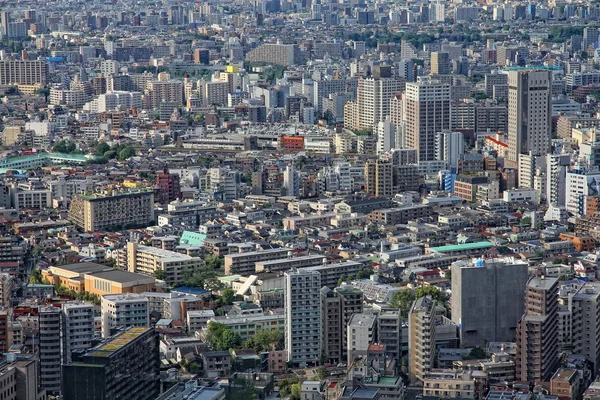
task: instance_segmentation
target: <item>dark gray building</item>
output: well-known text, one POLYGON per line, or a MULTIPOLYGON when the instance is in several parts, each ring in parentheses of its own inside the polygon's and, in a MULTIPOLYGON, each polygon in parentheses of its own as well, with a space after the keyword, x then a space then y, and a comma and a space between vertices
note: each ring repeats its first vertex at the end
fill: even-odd
POLYGON ((451 268, 452 276, 452 295, 451 300, 452 320, 459 328, 459 337, 462 347, 483 346, 485 342, 509 341, 515 338, 517 325, 523 313, 525 288, 528 278, 528 266, 525 262, 508 257, 488 260, 480 259, 473 261, 458 261, 452 264, 451 268))

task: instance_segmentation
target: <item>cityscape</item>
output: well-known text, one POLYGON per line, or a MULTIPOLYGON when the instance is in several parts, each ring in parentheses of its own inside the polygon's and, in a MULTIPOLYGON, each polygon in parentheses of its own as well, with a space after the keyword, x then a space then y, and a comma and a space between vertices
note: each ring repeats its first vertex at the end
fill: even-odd
POLYGON ((283 0, 0 0, 0 400, 600 400, 600 0, 283 0))

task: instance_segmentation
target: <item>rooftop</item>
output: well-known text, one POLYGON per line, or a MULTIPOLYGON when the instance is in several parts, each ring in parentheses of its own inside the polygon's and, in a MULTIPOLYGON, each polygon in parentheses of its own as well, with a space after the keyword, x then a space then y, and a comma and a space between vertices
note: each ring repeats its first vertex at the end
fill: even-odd
POLYGON ((89 274, 92 277, 103 279, 123 284, 143 284, 152 283, 156 280, 154 278, 144 275, 116 269, 111 269, 113 270, 107 271, 97 272, 89 274))
POLYGON ((430 247, 429 250, 434 251, 440 253, 456 251, 467 250, 472 250, 489 248, 494 247, 492 243, 488 241, 483 241, 481 242, 472 243, 468 243, 453 245, 449 245, 437 247, 430 247))
POLYGON ((143 334, 154 329, 150 328, 134 328, 129 329, 126 331, 115 336, 107 341, 103 343, 91 350, 88 354, 94 357, 109 357, 139 337, 143 334))

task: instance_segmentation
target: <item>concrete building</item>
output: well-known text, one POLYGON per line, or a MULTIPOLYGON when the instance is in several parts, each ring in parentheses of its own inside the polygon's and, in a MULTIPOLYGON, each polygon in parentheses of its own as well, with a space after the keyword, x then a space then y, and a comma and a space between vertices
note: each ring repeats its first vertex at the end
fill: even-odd
POLYGON ((396 365, 400 365, 401 359, 404 353, 403 342, 403 336, 406 336, 406 326, 404 318, 402 318, 400 311, 396 309, 382 309, 377 316, 377 339, 379 344, 385 346, 385 355, 388 360, 395 360, 396 365))
POLYGON ((363 292, 358 289, 343 286, 332 289, 328 287, 323 287, 320 292, 321 304, 322 332, 322 336, 323 354, 327 355, 330 361, 334 363, 338 363, 346 359, 347 346, 347 342, 344 337, 349 320, 356 313, 360 313, 362 309, 363 292))
MULTIPOLYGON (((390 115, 390 102, 396 92, 401 91, 404 87, 404 83, 400 80, 388 77, 384 76, 380 77, 362 78, 358 79, 357 98, 356 102, 358 109, 358 129, 367 129, 372 130, 381 121, 385 121, 386 117, 390 115)), ((347 118, 344 118, 345 123, 347 118)))
POLYGON ((46 61, 36 60, 0 60, 0 85, 15 85, 19 84, 26 85, 39 84, 43 87, 47 82, 48 64, 46 61))
POLYGON ((144 296, 137 294, 128 294, 124 295, 105 295, 101 297, 101 316, 102 336, 106 338, 111 336, 111 329, 122 327, 138 327, 147 328, 149 325, 149 314, 148 299, 144 296))
POLYGON ((352 315, 346 328, 347 352, 347 364, 351 365, 355 359, 366 355, 370 345, 376 342, 377 335, 377 318, 375 314, 367 314, 357 313, 352 315))
POLYGON ((151 191, 137 191, 135 192, 128 192, 108 194, 82 195, 76 195, 73 199, 70 206, 68 219, 79 227, 86 231, 95 232, 113 229, 117 227, 121 227, 125 228, 129 227, 146 226, 154 221, 154 193, 151 191))
POLYGON ((413 381, 418 380, 422 381, 428 372, 433 368, 436 354, 435 340, 436 324, 436 317, 438 312, 437 303, 429 297, 423 297, 414 301, 408 316, 409 360, 408 362, 409 366, 410 379, 413 381))
POLYGON ((484 342, 493 342, 509 340, 515 337, 517 324, 523 313, 524 295, 524 290, 528 277, 528 263, 508 257, 487 260, 479 259, 472 261, 457 261, 451 265, 452 279, 452 295, 451 300, 452 320, 459 328, 459 335, 461 346, 467 347, 482 346, 484 342), (477 307, 472 306, 477 303, 477 307))
POLYGON ((431 68, 431 75, 445 75, 450 74, 450 62, 449 53, 445 52, 431 52, 430 58, 431 68))
POLYGON ((94 305, 90 303, 69 302, 62 305, 61 322, 62 336, 61 334, 62 348, 62 360, 63 364, 71 362, 72 352, 86 350, 92 347, 92 341, 94 337, 94 305))
POLYGON ((199 257, 194 257, 173 251, 166 250, 154 247, 146 246, 133 242, 128 242, 127 247, 127 268, 129 272, 137 272, 149 275, 155 275, 156 271, 164 271, 164 280, 168 283, 177 283, 182 281, 186 272, 204 266, 204 260, 199 257))
POLYGON ((256 270, 255 264, 258 262, 279 259, 287 256, 290 250, 286 248, 281 248, 279 249, 271 249, 260 251, 246 252, 229 254, 224 256, 224 267, 226 275, 230 275, 239 274, 244 276, 253 274, 256 270))
POLYGON ((39 317, 39 347, 40 369, 40 388, 45 389, 48 394, 58 394, 61 390, 61 308, 50 306, 39 307, 38 319, 39 317))
POLYGON ((417 82, 407 82, 404 97, 404 113, 406 146, 417 150, 419 161, 430 161, 435 159, 435 139, 438 132, 446 131, 450 129, 451 98, 450 85, 423 78, 419 78, 417 82))
POLYGON ((321 281, 319 273, 300 269, 294 269, 284 274, 285 280, 285 331, 286 348, 288 352, 288 360, 295 365, 317 365, 320 361, 322 348, 321 339, 321 316, 320 297, 321 281))
POLYGON ((154 329, 142 328, 130 328, 124 332, 117 334, 89 351, 75 354, 71 363, 64 366, 63 395, 64 400, 96 399, 101 400, 120 398, 126 398, 132 400, 143 400, 156 398, 160 392, 160 381, 159 376, 160 368, 159 343, 158 334, 154 329))
POLYGON ((246 61, 251 62, 262 62, 285 66, 290 66, 298 63, 301 59, 300 51, 297 45, 293 44, 283 44, 279 43, 275 44, 271 43, 265 43, 247 53, 246 57, 246 61))
POLYGON ((559 283, 557 278, 546 278, 542 275, 530 277, 525 290, 525 312, 518 324, 516 334, 517 348, 516 361, 516 380, 535 382, 549 381, 558 366, 558 295, 559 283))
POLYGON ((508 109, 509 115, 508 122, 508 161, 517 164, 519 154, 545 155, 550 152, 551 125, 551 78, 550 71, 544 70, 519 70, 510 70, 508 74, 509 90, 508 109))
POLYGON ((364 176, 365 184, 365 191, 377 197, 391 197, 393 194, 393 165, 389 162, 377 160, 376 161, 365 163, 365 172, 364 176))

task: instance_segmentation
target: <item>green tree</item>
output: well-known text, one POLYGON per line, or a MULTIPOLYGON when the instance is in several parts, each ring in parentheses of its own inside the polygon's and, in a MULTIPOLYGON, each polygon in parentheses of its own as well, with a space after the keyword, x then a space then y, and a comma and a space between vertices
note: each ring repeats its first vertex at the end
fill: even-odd
POLYGON ((156 269, 153 273, 153 275, 156 279, 161 280, 165 280, 166 276, 166 274, 164 270, 160 269, 156 269))
POLYGON ((280 394, 281 398, 285 398, 286 397, 290 394, 292 384, 293 385, 299 383, 299 378, 295 375, 291 376, 291 377, 283 379, 279 384, 280 394))
POLYGON ((207 327, 206 340, 208 344, 216 350, 228 350, 236 347, 240 345, 241 341, 239 334, 233 331, 228 327, 220 323, 210 322, 207 327))
POLYGON ((531 225, 531 218, 529 217, 526 217, 522 218, 520 225, 523 226, 527 226, 531 225))
POLYGON ((318 367, 316 376, 317 377, 319 381, 323 381, 328 375, 329 377, 329 372, 327 368, 324 366, 318 367))
POLYGON ((235 295, 235 292, 230 288, 226 288, 228 289, 224 289, 221 296, 224 304, 229 305, 233 303, 235 295))
POLYGON ((404 315, 408 315, 408 311, 409 311, 412 304, 416 298, 415 293, 411 290, 402 290, 395 293, 390 304, 392 307, 400 309, 401 313, 404 315))
POLYGON ((126 160, 136 155, 136 152, 134 148, 130 146, 127 146, 118 152, 118 159, 121 160, 126 160))
POLYGON ((429 296, 434 300, 441 302, 446 302, 447 300, 446 295, 440 291, 437 287, 433 286, 421 286, 415 290, 415 298, 418 299, 422 297, 429 296))
POLYGON ((110 151, 111 149, 111 148, 107 143, 103 142, 97 145, 95 153, 98 156, 104 156, 106 152, 110 151))
POLYGON ((34 268, 31 274, 29 279, 29 283, 36 284, 41 284, 43 280, 41 272, 38 268, 34 268))
POLYGON ((291 391, 290 400, 300 400, 301 398, 301 383, 296 383, 292 385, 291 385, 290 389, 291 391))
POLYGON ((487 354, 485 350, 484 350, 478 346, 473 348, 472 348, 468 354, 469 355, 463 356, 464 361, 465 360, 470 360, 483 359, 487 358, 487 354))
POLYGON ((244 348, 253 349, 257 351, 258 353, 268 351, 278 350, 283 349, 283 340, 284 338, 282 332, 277 330, 262 329, 264 330, 258 330, 254 335, 244 342, 244 348))

